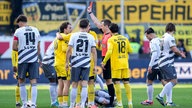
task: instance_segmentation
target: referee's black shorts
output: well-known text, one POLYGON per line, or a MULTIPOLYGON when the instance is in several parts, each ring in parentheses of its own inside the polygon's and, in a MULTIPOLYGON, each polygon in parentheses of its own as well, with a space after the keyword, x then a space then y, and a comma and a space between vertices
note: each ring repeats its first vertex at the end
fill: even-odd
MULTIPOLYGON (((105 67, 105 71, 103 68, 103 76, 105 80, 107 79, 111 79, 111 66, 110 59, 109 59, 106 64, 105 67)), ((102 61, 105 57, 104 55, 102 58, 102 61)))

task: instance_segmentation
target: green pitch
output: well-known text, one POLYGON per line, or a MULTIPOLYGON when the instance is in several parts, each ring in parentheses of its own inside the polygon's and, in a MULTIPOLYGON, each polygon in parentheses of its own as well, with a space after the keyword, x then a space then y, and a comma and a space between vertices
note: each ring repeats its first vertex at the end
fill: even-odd
MULTIPOLYGON (((155 89, 154 90, 154 102, 153 106, 144 106, 140 104, 140 102, 146 99, 147 99, 146 90, 145 84, 132 84, 133 100, 133 107, 136 108, 164 108, 156 101, 155 97, 161 90, 162 86, 160 85, 154 85, 155 89)), ((191 108, 192 96, 192 85, 190 84, 178 84, 173 90, 173 100, 176 104, 178 108, 191 108)), ((14 90, 15 86, 0 86, 0 108, 15 108, 15 92, 14 90)), ((38 108, 50 108, 50 100, 48 88, 49 88, 46 84, 46 86, 39 85, 38 88, 38 97, 37 102, 38 108)), ((122 93, 123 99, 124 108, 127 108, 127 101, 125 97, 126 95, 124 89, 122 93)))

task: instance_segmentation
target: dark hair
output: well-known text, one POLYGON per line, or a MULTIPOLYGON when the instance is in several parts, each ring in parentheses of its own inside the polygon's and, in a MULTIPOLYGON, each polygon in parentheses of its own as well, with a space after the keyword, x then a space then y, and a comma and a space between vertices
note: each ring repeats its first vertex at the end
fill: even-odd
POLYGON ((151 28, 148 28, 145 32, 146 34, 155 33, 153 29, 154 28, 149 27, 151 28))
POLYGON ((107 19, 103 19, 101 22, 105 23, 104 24, 105 27, 107 24, 108 28, 111 23, 111 21, 107 19))
POLYGON ((64 29, 67 29, 68 25, 72 25, 68 22, 64 22, 64 24, 63 22, 59 28, 59 32, 61 33, 64 33, 64 29))
POLYGON ((117 33, 119 29, 118 25, 114 23, 111 23, 109 27, 110 31, 113 33, 117 33))
POLYGON ((176 31, 175 25, 172 23, 168 23, 166 26, 165 32, 166 31, 167 32, 171 32, 176 31))
POLYGON ((16 24, 17 23, 21 22, 19 21, 23 22, 27 22, 27 17, 24 15, 19 15, 16 20, 16 24))
POLYGON ((79 25, 79 27, 85 29, 83 28, 87 28, 89 24, 89 20, 85 18, 86 19, 81 19, 79 25))

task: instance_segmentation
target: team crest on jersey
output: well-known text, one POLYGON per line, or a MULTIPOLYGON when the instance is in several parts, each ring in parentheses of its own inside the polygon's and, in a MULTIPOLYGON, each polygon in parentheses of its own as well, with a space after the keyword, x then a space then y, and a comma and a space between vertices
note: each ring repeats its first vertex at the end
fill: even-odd
POLYGON ((38 21, 40 18, 40 11, 39 7, 37 3, 33 3, 33 4, 28 5, 23 8, 23 11, 26 16, 27 16, 29 21, 38 21))

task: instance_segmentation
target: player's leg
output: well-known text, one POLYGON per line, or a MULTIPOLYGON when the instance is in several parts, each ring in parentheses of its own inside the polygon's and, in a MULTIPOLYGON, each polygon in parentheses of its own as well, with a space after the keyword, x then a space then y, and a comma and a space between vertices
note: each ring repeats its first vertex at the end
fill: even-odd
POLYGON ((64 107, 68 107, 69 94, 70 82, 70 73, 69 75, 70 71, 69 69, 66 73, 66 75, 67 79, 62 81, 64 81, 63 97, 63 103, 64 107))
POLYGON ((123 106, 122 101, 122 97, 121 86, 120 82, 121 78, 121 70, 112 70, 112 76, 114 84, 116 97, 117 97, 117 105, 118 107, 122 107, 123 106))
POLYGON ((122 80, 123 80, 126 93, 128 101, 128 104, 129 108, 132 108, 133 107, 132 102, 132 91, 131 87, 129 83, 130 73, 129 69, 123 69, 121 70, 122 76, 122 80))
POLYGON ((164 74, 164 79, 169 82, 166 84, 165 85, 163 88, 164 89, 160 92, 159 96, 158 94, 156 98, 164 107, 165 105, 165 104, 163 100, 164 95, 167 94, 171 89, 172 91, 172 89, 177 83, 177 75, 174 67, 165 65, 166 66, 160 67, 161 70, 164 74))
POLYGON ((96 76, 96 82, 99 83, 101 90, 104 90, 104 84, 102 80, 98 74, 96 76))
POLYGON ((30 63, 29 66, 29 77, 31 85, 31 100, 32 104, 31 108, 36 108, 37 93, 37 80, 35 79, 39 78, 39 64, 37 63, 30 63))
POLYGON ((81 83, 83 82, 79 81, 78 84, 77 91, 76 104, 76 108, 80 108, 81 102, 81 92, 82 88, 81 83))
POLYGON ((18 66, 18 80, 20 92, 20 97, 23 104, 23 107, 25 107, 27 103, 27 92, 26 88, 25 83, 26 72, 28 68, 28 64, 24 63, 20 64, 18 66))
POLYGON ((115 94, 115 91, 114 86, 112 81, 111 70, 110 60, 108 60, 105 66, 105 70, 103 70, 103 74, 105 81, 106 79, 106 83, 108 90, 108 92, 111 97, 110 96, 110 101, 109 108, 110 106, 113 107, 113 103, 115 94))
POLYGON ((16 108, 20 108, 21 107, 20 100, 20 94, 19 83, 17 83, 15 90, 15 94, 16 104, 16 108))
POLYGON ((64 66, 60 65, 62 66, 55 66, 55 70, 57 74, 58 78, 58 97, 59 107, 62 107, 63 105, 63 93, 64 83, 63 82, 64 78, 65 78, 66 81, 66 77, 65 77, 63 77, 64 72, 65 70, 64 71, 64 66))
POLYGON ((80 76, 81 68, 77 68, 73 67, 71 69, 71 74, 72 88, 70 94, 70 107, 68 108, 74 108, 75 102, 77 95, 77 89, 78 83, 80 79, 80 76))
POLYGON ((94 76, 90 77, 89 76, 88 89, 88 106, 91 108, 95 108, 96 107, 95 104, 94 99, 95 101, 95 94, 94 81, 94 76))
POLYGON ((88 87, 89 74, 90 68, 82 68, 81 73, 82 78, 82 82, 81 86, 82 84, 81 98, 81 108, 85 108, 85 103, 87 99, 88 91, 87 85, 88 87))
POLYGON ((56 106, 57 107, 59 105, 57 101, 57 86, 56 79, 57 81, 56 74, 54 67, 50 65, 44 64, 42 64, 42 68, 44 72, 46 78, 48 78, 50 83, 48 84, 50 85, 49 90, 51 101, 51 106, 54 106, 52 107, 56 106))

